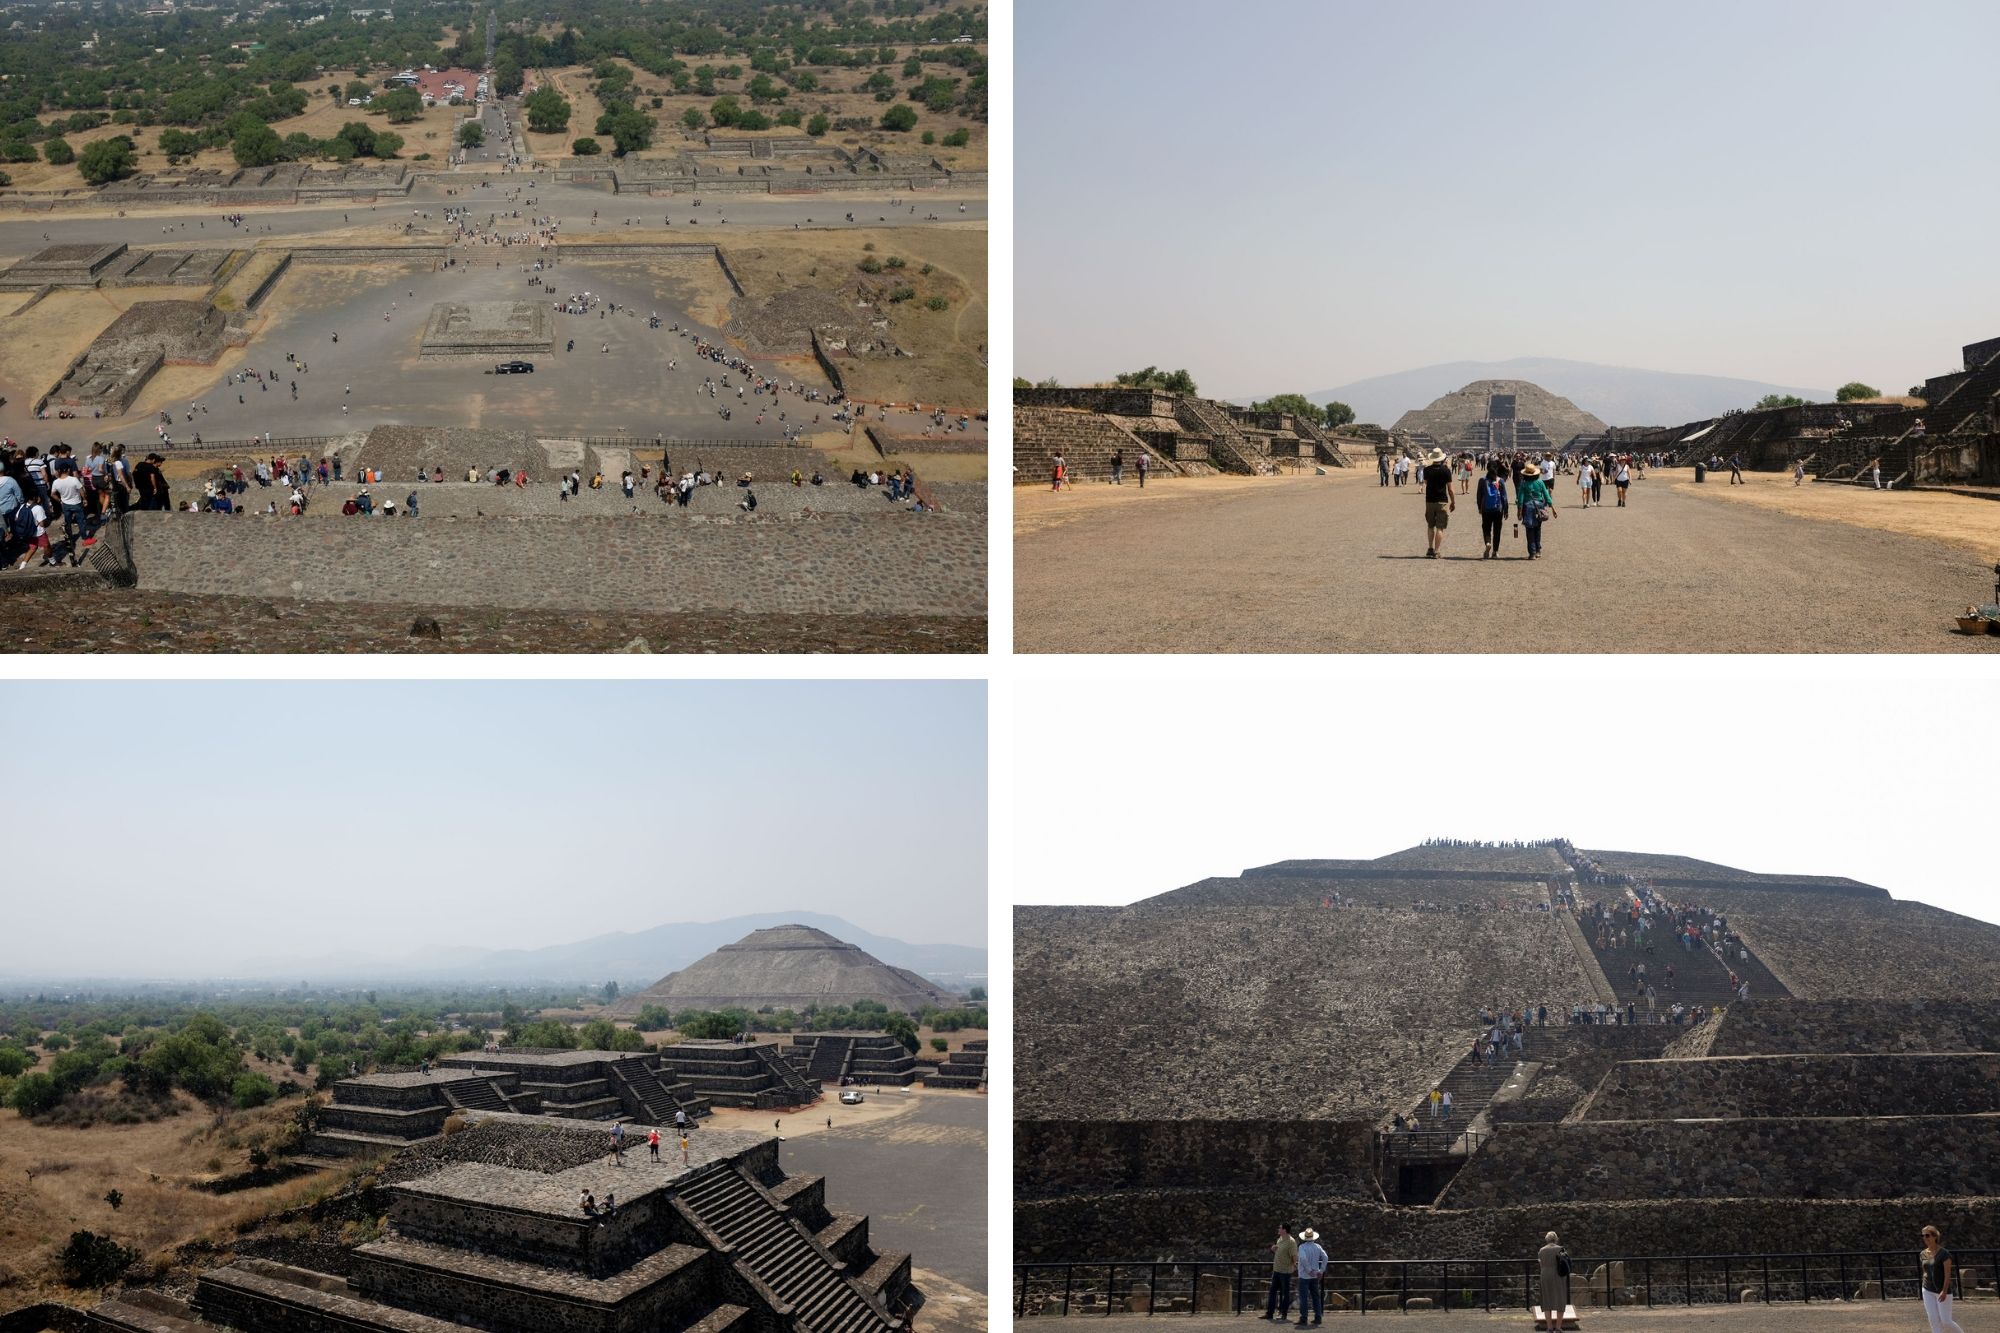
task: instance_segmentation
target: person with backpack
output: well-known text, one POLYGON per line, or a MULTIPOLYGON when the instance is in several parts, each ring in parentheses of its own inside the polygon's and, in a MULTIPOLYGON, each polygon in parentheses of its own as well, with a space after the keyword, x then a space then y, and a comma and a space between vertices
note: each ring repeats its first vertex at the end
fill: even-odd
POLYGON ((1540 466, 1529 462, 1523 469, 1521 481, 1517 488, 1516 499, 1521 524, 1525 527, 1529 560, 1537 559, 1541 555, 1543 523, 1554 517, 1556 511, 1540 466))
POLYGON ((1496 461, 1489 465, 1485 478, 1479 484, 1477 507, 1482 521, 1482 559, 1495 559, 1499 557, 1500 543, 1508 508, 1503 465, 1496 461))
POLYGON ((15 511, 12 530, 16 539, 25 543, 21 556, 13 568, 17 571, 25 570, 39 550, 42 566, 49 565, 48 511, 38 497, 25 500, 15 511))

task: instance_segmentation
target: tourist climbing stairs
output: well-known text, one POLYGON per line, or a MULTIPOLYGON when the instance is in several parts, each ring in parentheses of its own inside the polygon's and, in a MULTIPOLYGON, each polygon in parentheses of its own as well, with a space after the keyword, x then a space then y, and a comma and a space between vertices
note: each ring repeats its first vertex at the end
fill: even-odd
POLYGON ((1728 969, 1705 944, 1689 949, 1677 943, 1671 926, 1657 924, 1648 934, 1653 950, 1648 953, 1624 913, 1619 912, 1601 930, 1594 916, 1578 920, 1586 944, 1618 996, 1621 1013, 1627 1000, 1635 1000, 1637 1015, 1645 1014, 1645 1002, 1634 997, 1636 981, 1627 970, 1643 962, 1656 997, 1656 1015, 1665 1014, 1675 1002, 1690 1006, 1721 1006, 1734 999, 1728 969), (1630 942, 1618 948, 1613 936, 1622 931, 1630 942), (1674 969, 1672 981, 1666 976, 1669 965, 1674 969))
POLYGON ((852 1038, 821 1036, 814 1044, 813 1053, 806 1072, 807 1077, 818 1080, 823 1087, 836 1086, 849 1069, 854 1042, 852 1038))
POLYGON ((780 1086, 804 1100, 809 1101, 817 1094, 812 1084, 785 1059, 776 1044, 759 1042, 751 1048, 756 1056, 780 1086))
POLYGON ((439 1085, 448 1103, 458 1109, 505 1112, 511 1109, 507 1101, 488 1079, 455 1079, 439 1085))
POLYGON ((759 1281, 792 1307, 799 1326, 813 1333, 881 1333, 900 1326, 868 1301, 834 1258, 815 1242, 807 1230, 746 1177, 735 1165, 725 1164, 681 1188, 679 1197, 700 1223, 727 1245, 759 1281))
POLYGON ((1496 1055, 1492 1064, 1475 1061, 1468 1050, 1436 1086, 1451 1093, 1453 1104, 1450 1119, 1432 1120, 1427 1087, 1414 1110, 1407 1114, 1418 1142, 1434 1144, 1440 1155, 1445 1152, 1470 1154, 1478 1146, 1476 1141, 1462 1138, 1473 1122, 1491 1105, 1495 1095, 1515 1074, 1517 1059, 1509 1053, 1496 1055))

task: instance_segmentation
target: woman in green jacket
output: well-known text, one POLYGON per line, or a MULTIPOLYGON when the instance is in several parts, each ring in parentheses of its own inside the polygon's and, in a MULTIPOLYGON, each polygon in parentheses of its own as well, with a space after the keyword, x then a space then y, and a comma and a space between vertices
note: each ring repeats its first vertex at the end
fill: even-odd
POLYGON ((1555 512, 1550 493, 1542 477, 1542 468, 1530 463, 1524 469, 1516 491, 1517 509, 1527 534, 1528 560, 1536 559, 1541 551, 1541 531, 1545 516, 1555 512))

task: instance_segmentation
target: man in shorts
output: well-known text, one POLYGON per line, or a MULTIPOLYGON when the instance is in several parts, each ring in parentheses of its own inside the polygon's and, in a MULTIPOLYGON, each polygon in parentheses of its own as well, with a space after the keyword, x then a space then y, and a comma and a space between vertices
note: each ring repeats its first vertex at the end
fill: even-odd
POLYGON ((1425 457, 1422 475, 1425 488, 1425 518, 1428 536, 1427 558, 1439 559, 1442 542, 1451 512, 1455 510, 1452 470, 1443 450, 1434 448, 1425 457))

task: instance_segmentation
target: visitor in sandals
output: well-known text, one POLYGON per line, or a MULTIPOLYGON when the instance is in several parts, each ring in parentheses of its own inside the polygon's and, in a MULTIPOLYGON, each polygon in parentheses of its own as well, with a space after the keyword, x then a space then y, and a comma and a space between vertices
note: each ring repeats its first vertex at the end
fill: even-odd
POLYGON ((1921 1233, 1924 1247, 1920 1255, 1922 1274, 1922 1295, 1931 1333, 1965 1333, 1952 1316, 1952 1287, 1955 1274, 1955 1261, 1950 1251, 1942 1246, 1940 1232, 1936 1226, 1926 1226, 1921 1233))

